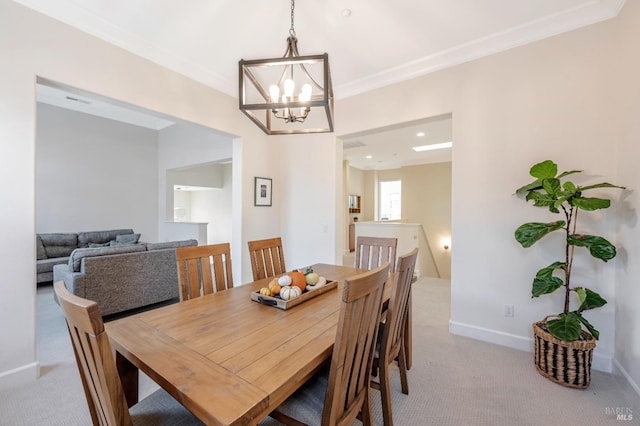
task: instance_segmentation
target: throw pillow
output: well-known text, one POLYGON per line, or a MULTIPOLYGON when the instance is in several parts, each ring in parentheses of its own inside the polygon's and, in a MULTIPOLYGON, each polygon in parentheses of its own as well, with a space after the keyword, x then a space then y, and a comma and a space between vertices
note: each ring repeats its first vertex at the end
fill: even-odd
POLYGON ((105 242, 107 243, 90 243, 88 244, 89 248, 95 248, 106 247, 110 246, 110 242, 105 242))
POLYGON ((130 244, 137 244, 141 234, 139 233, 135 233, 137 234, 124 234, 116 235, 115 243, 119 243, 130 244))

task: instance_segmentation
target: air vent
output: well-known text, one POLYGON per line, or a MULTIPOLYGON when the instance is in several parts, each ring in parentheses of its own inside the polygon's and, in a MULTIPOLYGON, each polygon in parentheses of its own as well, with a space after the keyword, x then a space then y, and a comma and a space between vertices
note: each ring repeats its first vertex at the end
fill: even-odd
POLYGON ((347 141, 343 142, 343 149, 348 149, 360 147, 365 146, 367 145, 357 140, 355 141, 347 141))
POLYGON ((66 99, 72 101, 81 103, 86 104, 90 104, 92 103, 86 100, 73 97, 69 96, 66 96, 66 99))

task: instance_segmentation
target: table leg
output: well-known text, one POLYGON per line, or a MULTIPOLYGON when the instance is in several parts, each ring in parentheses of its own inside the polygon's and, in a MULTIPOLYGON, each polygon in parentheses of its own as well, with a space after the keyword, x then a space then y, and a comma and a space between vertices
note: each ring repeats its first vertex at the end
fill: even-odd
POLYGON ((139 395, 138 394, 139 374, 138 368, 135 366, 127 359, 118 352, 116 352, 116 365, 128 406, 131 407, 138 402, 139 395))

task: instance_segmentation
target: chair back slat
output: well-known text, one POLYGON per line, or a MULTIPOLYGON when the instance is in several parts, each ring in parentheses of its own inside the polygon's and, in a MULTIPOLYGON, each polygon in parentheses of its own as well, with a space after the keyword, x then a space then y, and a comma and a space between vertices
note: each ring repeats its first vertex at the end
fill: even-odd
POLYGON ((118 374, 114 357, 97 303, 76 296, 69 292, 62 281, 54 283, 54 290, 64 313, 75 356, 93 423, 95 425, 119 426, 132 424, 126 400, 118 374))
POLYGON ((397 238, 387 237, 379 237, 357 236, 355 256, 355 267, 363 269, 373 269, 387 262, 390 264, 390 271, 395 270, 396 258, 397 238))
POLYGON ((286 272, 285 260, 281 238, 277 237, 263 240, 248 241, 248 245, 254 281, 283 274, 286 272))
POLYGON ((219 244, 189 247, 183 247, 176 249, 176 255, 180 288, 180 296, 183 301, 203 295, 225 290, 233 287, 232 267, 229 242, 219 244))
POLYGON ((405 326, 414 272, 418 251, 417 247, 410 252, 399 257, 399 261, 398 268, 396 272, 387 312, 387 320, 384 327, 380 347, 381 362, 390 362, 398 356, 404 337, 405 326))
POLYGON ((357 275, 345 280, 342 289, 340 314, 330 368, 327 390, 325 396, 322 425, 350 425, 362 410, 363 424, 371 424, 371 408, 369 402, 369 383, 381 311, 384 286, 389 275, 389 264, 385 263, 381 266, 365 273, 357 275))

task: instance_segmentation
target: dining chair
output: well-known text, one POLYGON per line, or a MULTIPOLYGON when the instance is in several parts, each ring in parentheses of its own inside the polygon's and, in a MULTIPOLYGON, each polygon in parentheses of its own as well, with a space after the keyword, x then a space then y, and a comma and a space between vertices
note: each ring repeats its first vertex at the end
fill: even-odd
POLYGON ((188 247, 181 247, 176 249, 176 255, 180 288, 180 297, 181 301, 228 289, 233 287, 232 267, 229 242, 219 244, 188 247))
POLYGON ((341 306, 331 361, 294 393, 269 416, 287 425, 320 425, 324 426, 349 425, 360 415, 363 425, 372 425, 372 414, 370 404, 370 389, 369 384, 382 304, 384 287, 389 275, 389 264, 385 263, 380 267, 346 279, 340 289, 341 306))
POLYGON ((283 250, 282 242, 280 237, 268 239, 249 241, 248 245, 254 281, 282 274, 286 272, 285 262, 283 250))
POLYGON ((387 237, 380 237, 358 236, 356 241, 355 260, 355 267, 363 269, 373 269, 386 262, 390 262, 390 271, 393 272, 395 270, 396 258, 397 238, 387 237))
POLYGON ((129 409, 117 370, 116 363, 97 302, 78 297, 68 291, 63 281, 59 281, 54 284, 54 290, 64 314, 93 424, 103 426, 154 425, 203 425, 200 421, 162 389, 156 391, 129 409))
POLYGON ((394 279, 385 320, 379 331, 378 347, 373 364, 373 376, 379 375, 379 382, 371 381, 371 386, 380 391, 381 395, 384 426, 393 426, 391 395, 389 376, 389 365, 397 359, 402 393, 409 394, 407 374, 406 349, 405 344, 406 320, 414 271, 418 252, 418 248, 414 248, 411 252, 398 257, 398 267, 394 279))

